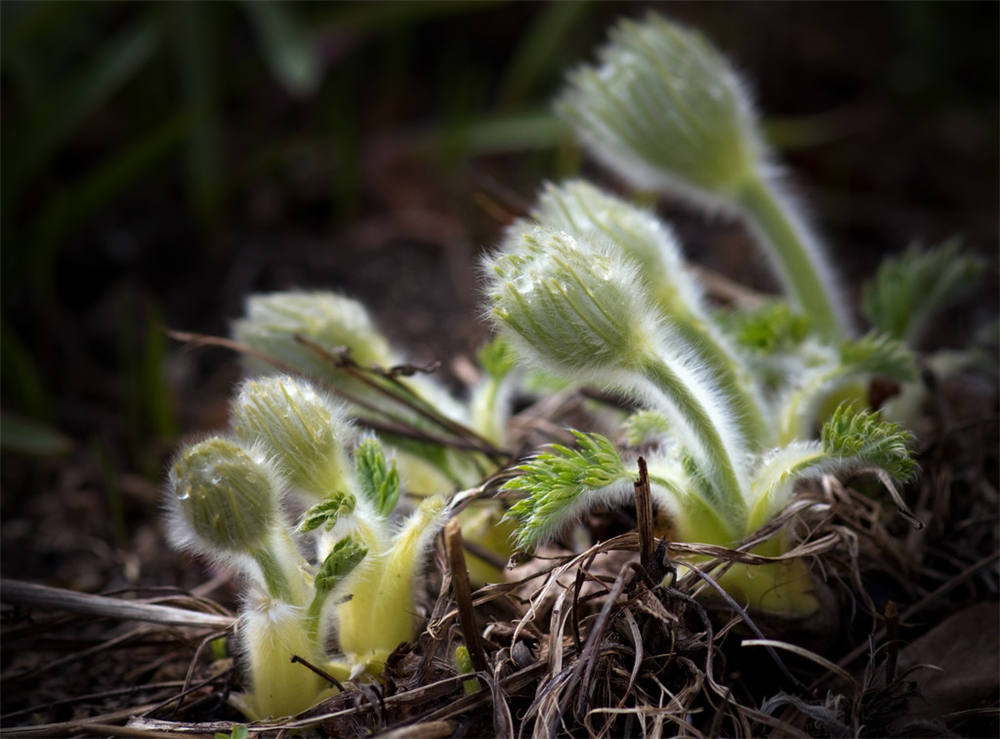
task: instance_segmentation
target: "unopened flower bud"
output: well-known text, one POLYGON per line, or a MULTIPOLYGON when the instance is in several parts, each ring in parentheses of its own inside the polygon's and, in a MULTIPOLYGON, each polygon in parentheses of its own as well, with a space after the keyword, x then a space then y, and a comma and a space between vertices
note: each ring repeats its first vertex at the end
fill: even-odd
POLYGON ((568 120, 597 158, 636 186, 673 191, 726 200, 758 165, 763 149, 749 98, 726 59, 698 34, 651 14, 645 22, 623 20, 611 32, 611 42, 600 51, 597 67, 583 67, 572 74, 559 106, 560 113, 568 120))
POLYGON ((493 314, 499 326, 552 370, 572 374, 583 372, 633 367, 642 361, 655 331, 655 320, 649 315, 648 302, 635 267, 610 249, 603 249, 579 241, 567 233, 538 228, 532 231, 512 235, 513 243, 507 251, 492 259, 489 290, 493 303, 493 314))
POLYGON ((345 479, 349 466, 344 449, 353 439, 354 429, 340 408, 306 381, 292 376, 275 376, 246 381, 242 386, 232 409, 232 425, 235 432, 244 443, 261 447, 292 485, 322 498, 339 489, 346 489, 345 479))
POLYGON ((702 290, 684 263, 680 247, 671 228, 652 213, 609 194, 582 180, 574 180, 557 186, 550 183, 545 186, 532 215, 538 223, 548 228, 564 231, 577 236, 608 239, 621 248, 624 255, 639 266, 643 282, 666 316, 686 318, 692 312, 703 319, 702 290))
POLYGON ((327 353, 347 348, 353 361, 363 366, 390 366, 396 361, 385 338, 379 333, 364 307, 356 301, 330 292, 298 292, 292 291, 250 297, 246 302, 246 317, 234 323, 233 332, 236 339, 265 354, 276 358, 310 375, 335 385, 343 384, 344 378, 322 353, 298 341, 295 336, 301 336, 327 353))
POLYGON ((257 459, 235 443, 219 437, 214 437, 186 449, 172 466, 168 479, 171 501, 185 530, 177 533, 179 543, 191 545, 208 553, 253 554, 266 546, 271 528, 278 518, 277 503, 277 486, 274 474, 263 460, 257 459))

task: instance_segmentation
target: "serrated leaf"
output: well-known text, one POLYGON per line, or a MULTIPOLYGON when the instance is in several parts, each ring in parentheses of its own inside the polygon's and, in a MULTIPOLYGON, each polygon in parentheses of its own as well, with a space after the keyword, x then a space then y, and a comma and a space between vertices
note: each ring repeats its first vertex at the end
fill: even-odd
POLYGON ((479 351, 477 355, 478 362, 486 373, 497 379, 504 377, 514 366, 516 359, 516 354, 508 342, 502 337, 498 336, 483 346, 479 351))
POLYGON ((926 251, 915 245, 910 247, 901 256, 884 260, 874 280, 865 287, 862 296, 862 311, 873 326, 891 337, 911 343, 917 338, 929 319, 935 314, 957 301, 973 289, 984 268, 984 261, 977 256, 961 253, 961 243, 956 237, 926 251))
POLYGON ((396 506, 400 489, 400 481, 395 460, 388 464, 382 446, 373 436, 362 440, 355 451, 355 465, 361 491, 372 503, 380 516, 387 517, 396 506))
POLYGON ((585 434, 578 431, 572 431, 580 448, 573 449, 560 445, 552 445, 551 451, 542 452, 515 468, 521 475, 503 484, 501 490, 521 490, 529 493, 528 497, 515 503, 508 511, 505 518, 518 520, 519 524, 515 536, 519 547, 531 548, 573 519, 588 493, 631 479, 614 445, 606 438, 598 434, 585 434))
POLYGON ((743 347, 757 353, 768 354, 781 349, 791 349, 803 341, 809 333, 810 324, 808 316, 793 311, 790 305, 781 301, 768 301, 757 309, 720 314, 731 336, 743 347))
POLYGON ((658 411, 652 410, 642 410, 631 415, 623 424, 629 446, 637 446, 646 442, 667 436, 670 432, 670 425, 668 419, 658 411))
POLYGON ((887 335, 873 331, 858 339, 843 342, 840 347, 840 357, 844 375, 868 373, 904 382, 915 380, 917 375, 914 354, 899 341, 887 335))
POLYGON ((883 469, 897 480, 908 480, 917 468, 909 448, 913 440, 912 434, 896 424, 882 420, 878 414, 864 409, 859 409, 843 403, 823 426, 821 440, 824 451, 832 457, 853 458, 859 462, 883 469))
POLYGON ((317 593, 326 593, 330 591, 360 563, 367 554, 367 549, 352 537, 348 536, 338 541, 323 562, 316 574, 314 583, 317 593))
POLYGON ((326 499, 307 510, 301 522, 298 527, 298 531, 304 533, 312 531, 322 526, 328 531, 332 529, 342 515, 348 515, 354 511, 356 504, 356 497, 349 492, 336 491, 326 499))

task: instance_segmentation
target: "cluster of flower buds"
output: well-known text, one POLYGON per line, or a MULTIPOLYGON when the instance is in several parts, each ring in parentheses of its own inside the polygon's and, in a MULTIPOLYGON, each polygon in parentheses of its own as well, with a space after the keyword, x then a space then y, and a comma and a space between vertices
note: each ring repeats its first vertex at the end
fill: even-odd
POLYGON ((233 700, 251 718, 293 714, 310 707, 330 689, 314 671, 290 660, 294 656, 344 679, 367 671, 378 674, 387 656, 399 643, 414 637, 414 582, 434 536, 445 519, 445 500, 439 496, 426 498, 398 529, 392 521, 401 489, 396 467, 373 437, 359 435, 341 407, 307 381, 288 375, 245 381, 233 403, 231 425, 233 438, 213 437, 182 450, 169 472, 171 531, 174 544, 241 570, 247 579, 239 639, 253 689, 233 700), (295 495, 310 505, 296 529, 289 524, 282 504, 284 495, 295 495), (337 655, 327 655, 327 635, 337 633, 337 655), (300 555, 303 538, 313 538, 311 557, 300 555))
POLYGON ((572 74, 558 108, 594 155, 635 187, 679 195, 697 207, 737 214, 745 219, 776 270, 793 302, 811 315, 818 331, 834 338, 849 332, 849 314, 836 286, 826 258, 804 216, 781 187, 761 133, 747 90, 723 55, 698 34, 652 14, 645 22, 622 21, 612 30, 610 42, 600 51, 598 65, 583 67, 572 74))
MULTIPOLYGON (((647 455, 654 499, 672 516, 677 537, 730 546, 748 537, 786 506, 799 479, 866 466, 879 467, 901 480, 912 474, 907 432, 861 409, 869 379, 879 375, 902 381, 913 378, 913 355, 895 339, 875 332, 859 339, 846 338, 848 309, 835 289, 827 263, 793 203, 777 187, 748 96, 726 60, 698 35, 654 15, 644 22, 622 21, 595 65, 574 72, 558 107, 596 157, 634 186, 679 193, 697 205, 744 215, 784 280, 789 303, 725 319, 710 311, 669 227, 653 214, 581 181, 545 186, 530 220, 513 224, 499 252, 486 259, 493 322, 525 361, 575 383, 601 383, 631 397, 641 409, 628 424, 629 434, 661 444, 647 455)), ((578 449, 558 447, 531 458, 504 487, 528 494, 510 510, 521 546, 530 547, 553 536, 589 508, 630 498, 632 475, 612 443, 600 436, 577 434, 578 449)), ((722 584, 760 608, 803 614, 816 606, 801 562, 750 571, 738 565, 722 575, 722 584)), ((782 554, 786 541, 782 533, 756 548, 761 554, 782 554)))

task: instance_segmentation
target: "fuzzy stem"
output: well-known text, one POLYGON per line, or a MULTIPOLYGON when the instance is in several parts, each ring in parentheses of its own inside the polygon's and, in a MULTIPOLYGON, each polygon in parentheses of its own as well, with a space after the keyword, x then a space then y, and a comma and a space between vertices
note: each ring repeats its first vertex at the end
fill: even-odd
POLYGON ((698 317, 692 314, 684 319, 674 321, 674 328, 696 353, 698 358, 714 372, 718 384, 725 389, 735 412, 734 421, 750 446, 756 450, 769 445, 773 433, 765 422, 763 411, 760 404, 748 390, 747 383, 751 380, 743 377, 735 360, 717 341, 713 331, 698 317))
POLYGON ((670 403, 683 418, 698 441, 708 466, 705 470, 717 500, 713 501, 721 517, 725 519, 732 530, 744 530, 746 518, 746 504, 734 460, 708 410, 674 371, 661 360, 655 357, 648 357, 640 364, 639 372, 669 399, 670 403))
POLYGON ((735 196, 760 234, 761 239, 773 247, 781 278, 804 312, 808 314, 819 331, 827 336, 838 337, 849 333, 846 322, 837 309, 838 303, 833 288, 823 276, 822 255, 810 247, 810 238, 805 226, 790 214, 788 204, 759 176, 751 176, 735 196))
POLYGON ((288 603, 295 603, 289 582, 278 558, 268 549, 260 549, 253 553, 252 557, 259 566, 269 594, 275 599, 288 603))

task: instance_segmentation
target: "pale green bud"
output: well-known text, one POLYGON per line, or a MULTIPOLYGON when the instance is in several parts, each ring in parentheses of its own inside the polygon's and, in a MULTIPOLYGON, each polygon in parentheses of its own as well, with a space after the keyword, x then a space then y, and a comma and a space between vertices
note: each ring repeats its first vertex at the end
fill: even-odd
POLYGON ((179 545, 192 547, 209 554, 254 554, 267 545, 271 529, 278 520, 277 497, 278 485, 274 474, 264 461, 229 440, 213 437, 184 450, 172 466, 168 478, 171 508, 175 511, 174 538, 179 545))
POLYGON ((557 186, 550 183, 545 186, 532 216, 543 226, 583 237, 607 238, 620 247, 625 255, 639 266, 644 285, 666 315, 685 318, 692 314, 702 321, 706 319, 701 288, 684 263, 680 247, 672 230, 654 214, 611 195, 584 181, 574 180, 557 186))
POLYGON ((513 242, 505 252, 489 260, 489 292, 493 302, 493 315, 499 327, 552 370, 566 374, 631 368, 643 362, 656 330, 655 319, 649 314, 648 301, 634 266, 620 257, 615 250, 584 243, 564 232, 552 231, 541 227, 529 232, 511 234, 513 242))
POLYGON ((387 341, 378 331, 364 307, 356 301, 330 292, 295 292, 291 291, 250 297, 246 302, 246 316, 233 324, 233 333, 236 339, 305 373, 337 385, 345 379, 332 365, 330 361, 295 339, 296 334, 303 337, 330 353, 346 348, 354 361, 363 366, 390 366, 397 363, 387 341))
POLYGON ((557 107, 598 159, 636 186, 660 190, 679 190, 693 196, 726 201, 739 190, 761 161, 763 149, 749 98, 726 59, 697 32, 679 27, 652 13, 643 23, 623 19, 611 32, 611 42, 600 51, 598 66, 580 68, 569 76, 569 84, 557 107))
POLYGON ((324 497, 339 489, 347 489, 346 476, 350 468, 344 448, 353 441, 354 428, 340 408, 306 381, 292 376, 276 376, 245 381, 232 408, 232 427, 241 440, 248 444, 256 444, 266 453, 291 484, 318 497, 324 497))

